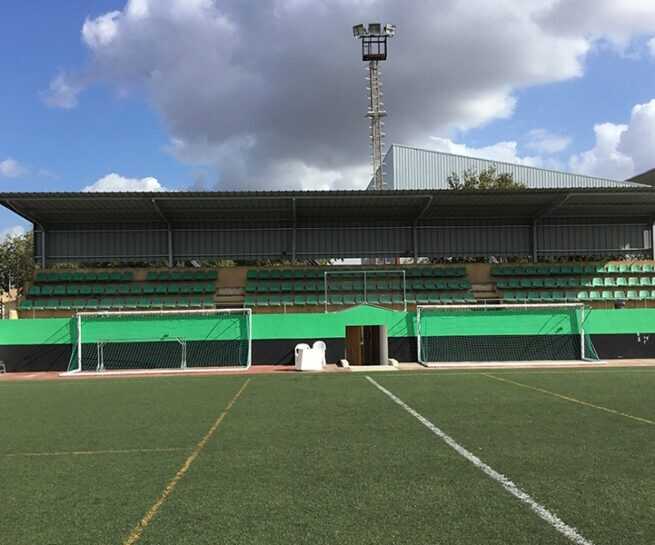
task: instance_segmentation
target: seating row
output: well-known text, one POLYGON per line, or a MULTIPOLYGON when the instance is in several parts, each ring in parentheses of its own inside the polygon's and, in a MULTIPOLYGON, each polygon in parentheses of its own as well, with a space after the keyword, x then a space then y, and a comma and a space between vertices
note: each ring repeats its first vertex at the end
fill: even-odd
POLYGON ((655 290, 605 290, 595 291, 552 291, 534 292, 512 291, 504 294, 503 300, 509 302, 523 301, 532 302, 598 301, 599 302, 605 301, 609 302, 614 301, 637 300, 655 300, 655 290))
MULTIPOLYGON (((446 303, 473 304, 476 300, 469 291, 464 293, 442 294, 418 294, 408 293, 404 301, 403 295, 380 294, 354 295, 328 295, 328 305, 383 304, 393 304, 402 305, 406 299, 407 304, 442 304, 446 303)), ((245 306, 278 306, 287 305, 291 306, 320 305, 325 305, 325 297, 321 295, 282 295, 278 296, 274 295, 247 295, 245 299, 245 306)))
POLYGON ((83 296, 94 295, 139 295, 144 294, 148 295, 157 294, 161 295, 192 294, 215 293, 215 284, 135 284, 85 285, 70 284, 66 285, 39 285, 31 286, 28 290, 28 296, 33 297, 44 296, 64 296, 68 295, 73 296, 79 295, 83 296))
POLYGON ((388 278, 395 276, 401 277, 404 270, 406 278, 461 277, 466 275, 466 269, 462 267, 412 267, 405 268, 372 270, 362 269, 342 269, 336 266, 329 269, 252 269, 247 272, 247 280, 309 280, 324 279, 326 271, 331 279, 337 276, 360 278, 366 273, 367 278, 373 278, 377 276, 388 278))
MULTIPOLYGON (((246 292, 251 293, 308 292, 325 292, 325 282, 258 282, 249 282, 246 286, 246 292)), ((359 291, 384 291, 397 290, 402 291, 403 286, 401 281, 370 281, 365 284, 361 281, 342 281, 334 282, 330 281, 327 286, 329 292, 338 291, 344 292, 359 291)), ((468 290, 471 286, 467 279, 446 281, 432 280, 415 280, 406 282, 406 290, 468 290)))
POLYGON ((133 271, 113 271, 93 272, 71 271, 54 272, 46 271, 38 271, 35 276, 35 283, 44 283, 55 282, 59 283, 64 282, 131 282, 133 278, 133 271))
POLYGON ((175 271, 165 270, 163 271, 148 271, 146 278, 149 281, 216 281, 218 277, 218 272, 215 270, 202 270, 180 271, 175 271))
POLYGON ((655 273, 655 264, 648 263, 644 264, 635 263, 605 264, 600 263, 598 264, 574 264, 552 265, 531 265, 509 266, 493 266, 490 273, 495 276, 521 276, 528 275, 537 276, 560 275, 592 275, 601 273, 606 274, 654 273, 655 273))
POLYGON ((502 289, 541 288, 593 287, 624 287, 655 286, 655 276, 629 277, 620 277, 609 276, 605 277, 581 278, 574 277, 570 278, 556 278, 558 277, 544 278, 499 279, 496 283, 497 288, 502 289))
POLYGON ((190 298, 124 298, 78 299, 67 299, 23 300, 19 306, 19 310, 25 311, 60 310, 74 310, 143 309, 184 308, 209 308, 214 306, 213 298, 192 297, 190 298))

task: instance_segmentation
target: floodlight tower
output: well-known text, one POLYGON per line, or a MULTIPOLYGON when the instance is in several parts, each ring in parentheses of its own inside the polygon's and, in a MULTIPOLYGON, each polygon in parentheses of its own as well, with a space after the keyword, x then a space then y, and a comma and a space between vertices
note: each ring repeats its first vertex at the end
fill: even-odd
POLYGON ((368 97, 369 103, 367 116, 370 120, 370 133, 374 187, 377 191, 383 189, 384 174, 382 168, 383 134, 382 129, 384 124, 382 120, 386 115, 382 98, 383 94, 381 88, 381 77, 379 62, 387 60, 387 40, 395 35, 396 29, 395 25, 376 23, 370 23, 367 28, 364 24, 354 25, 353 34, 356 39, 360 39, 362 44, 362 60, 368 63, 368 97))

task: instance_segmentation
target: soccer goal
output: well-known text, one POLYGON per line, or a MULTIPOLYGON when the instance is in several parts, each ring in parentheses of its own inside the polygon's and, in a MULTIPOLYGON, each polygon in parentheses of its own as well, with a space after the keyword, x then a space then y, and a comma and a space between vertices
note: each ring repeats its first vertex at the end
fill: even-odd
POLYGON ((454 363, 504 362, 597 361, 598 357, 590 338, 585 333, 585 324, 589 311, 583 304, 573 303, 550 304, 449 305, 417 306, 418 361, 424 365, 454 363))
POLYGON ((117 371, 123 372, 164 371, 180 370, 184 371, 233 368, 247 368, 251 366, 252 329, 251 310, 243 309, 224 309, 100 312, 81 312, 76 315, 76 329, 77 337, 68 369, 70 373, 117 371))

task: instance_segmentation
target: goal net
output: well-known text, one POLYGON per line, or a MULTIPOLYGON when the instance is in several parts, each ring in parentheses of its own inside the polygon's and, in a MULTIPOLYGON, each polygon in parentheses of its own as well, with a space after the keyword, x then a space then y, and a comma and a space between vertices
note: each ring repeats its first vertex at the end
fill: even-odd
POLYGON ((187 370, 217 368, 248 368, 251 362, 251 309, 205 309, 207 310, 100 312, 81 312, 76 315, 77 339, 69 365, 68 372, 99 371, 187 370))
POLYGON ((585 333, 584 326, 588 311, 583 304, 571 303, 526 305, 509 304, 493 305, 434 305, 417 307, 418 361, 426 366, 432 363, 493 362, 507 362, 597 360, 597 355, 590 338, 585 333))

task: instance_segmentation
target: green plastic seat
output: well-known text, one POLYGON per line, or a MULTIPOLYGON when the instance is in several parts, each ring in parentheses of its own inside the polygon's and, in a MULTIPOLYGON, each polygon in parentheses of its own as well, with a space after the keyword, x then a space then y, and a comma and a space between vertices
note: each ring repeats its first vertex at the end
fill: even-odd
MULTIPOLYGON (((591 299, 591 298, 590 292, 584 291, 579 291, 576 296, 577 300, 583 301, 587 301, 591 299)), ((595 293, 596 292, 591 292, 591 293, 595 293)))
MULTIPOLYGON (((366 298, 366 303, 373 305, 377 305, 380 304, 380 294, 376 293, 367 293, 366 298)), ((426 294, 425 299, 425 303, 426 305, 429 301, 429 300, 426 294)))
POLYGON ((626 295, 628 300, 640 300, 639 293, 637 290, 628 290, 626 295))
POLYGON ((605 277, 603 280, 603 286, 606 287, 615 287, 616 285, 615 279, 612 277, 605 277))
POLYGON ((630 277, 626 280, 628 280, 628 286, 639 286, 640 284, 640 279, 636 277, 630 277))
POLYGON ((105 294, 113 296, 118 294, 118 287, 115 285, 109 285, 105 287, 105 294))
POLYGON ((645 273, 651 273, 655 272, 655 266, 652 264, 643 264, 642 267, 642 271, 645 273))
POLYGON ((280 295, 271 295, 269 298, 269 306, 281 306, 282 303, 280 295))
POLYGON ((650 286, 652 285, 651 281, 652 283, 651 277, 640 277, 639 280, 639 285, 642 286, 650 286))
POLYGON ((592 301, 599 301, 602 299, 601 294, 601 292, 597 291, 590 291, 589 294, 589 300, 592 301))
POLYGON ((19 310, 31 310, 33 307, 33 301, 29 299, 23 299, 19 305, 19 310))
POLYGON ((638 298, 641 300, 645 300, 650 299, 651 291, 649 290, 639 290, 638 294, 638 298))
MULTIPOLYGON (((191 297, 188 299, 189 307, 192 308, 202 308, 203 305, 202 298, 198 297, 191 297)), ((257 304, 255 295, 246 297, 246 302, 247 306, 254 306, 257 304)))
POLYGON ((616 284, 614 284, 618 287, 624 287, 628 286, 628 279, 623 277, 617 277, 616 280, 616 284))
POLYGON ((304 306, 306 303, 306 297, 303 295, 295 295, 294 300, 294 305, 299 306, 304 306))
POLYGON ((255 280, 259 278, 259 271, 255 269, 249 269, 247 272, 246 277, 248 281, 253 280, 255 280))
MULTIPOLYGON (((244 299, 244 305, 248 307, 253 306, 255 306, 256 302, 256 297, 253 295, 246 295, 244 299)), ((195 300, 195 297, 190 300, 191 302, 195 300)), ((191 303, 192 305, 193 307, 193 303, 191 303)))
POLYGON ((391 295, 389 294, 382 294, 380 297, 380 303, 383 304, 389 305, 393 303, 393 300, 391 295))
POLYGON ((618 267, 618 272, 621 274, 625 274, 630 272, 630 265, 626 264, 619 264, 618 267))
POLYGON ((49 296, 53 295, 54 287, 55 286, 49 285, 45 285, 41 287, 41 295, 44 296, 49 296))
POLYGON ((146 280, 152 282, 158 281, 159 279, 159 272, 157 271, 148 271, 146 276, 146 280))
MULTIPOLYGON (((171 295, 178 295, 180 292, 180 286, 177 284, 169 284, 167 287, 167 293, 171 295)), ((130 292, 134 293, 132 290, 130 292)))
POLYGON ((423 292, 416 294, 416 304, 428 304, 429 302, 429 298, 427 293, 423 292))
POLYGON ((626 299, 626 293, 622 290, 615 290, 613 293, 613 299, 618 300, 622 300, 626 299))
POLYGON ((105 291, 105 287, 101 285, 94 285, 96 286, 92 286, 92 294, 95 295, 104 295, 105 291))
POLYGON ((42 292, 41 293, 41 288, 40 286, 32 285, 28 290, 27 294, 30 296, 40 296, 42 292))

